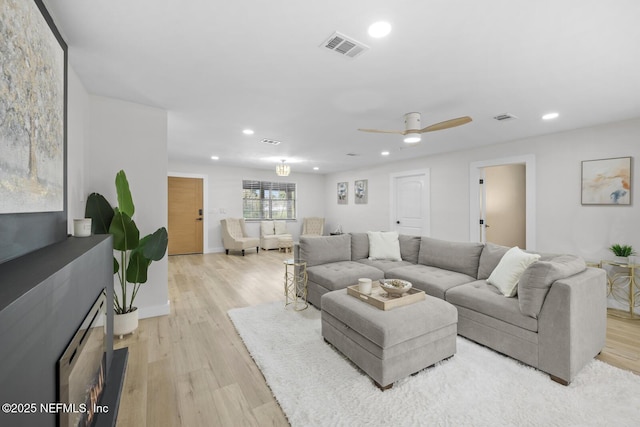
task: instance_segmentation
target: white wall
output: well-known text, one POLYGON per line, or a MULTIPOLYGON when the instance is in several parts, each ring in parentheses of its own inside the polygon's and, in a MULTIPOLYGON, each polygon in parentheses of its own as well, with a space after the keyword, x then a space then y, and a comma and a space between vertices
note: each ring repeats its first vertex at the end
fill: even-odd
MULTIPOLYGON (((293 236, 294 241, 298 240, 302 226, 302 218, 312 216, 325 216, 324 183, 324 177, 320 175, 297 173, 293 172, 287 177, 278 177, 275 173, 275 165, 273 171, 257 169, 218 166, 214 162, 210 165, 179 162, 169 162, 169 175, 178 174, 193 174, 207 176, 208 192, 205 197, 209 204, 204 209, 206 215, 205 224, 209 247, 205 248, 205 252, 223 252, 222 240, 220 226, 220 220, 227 217, 242 217, 242 179, 282 182, 293 182, 297 184, 297 221, 289 221, 286 226, 293 236)), ((247 222, 247 233, 252 236, 260 236, 259 222, 247 222)))
POLYGON ((640 118, 627 121, 489 146, 472 150, 436 155, 349 172, 327 175, 325 179, 325 216, 330 227, 341 223, 345 232, 389 229, 389 201, 390 197, 389 174, 416 169, 429 168, 431 172, 431 237, 462 241, 469 240, 469 163, 515 156, 534 155, 536 159, 537 250, 548 252, 563 252, 577 254, 588 260, 597 260, 611 256, 606 247, 615 242, 630 244, 640 251, 640 205, 635 201, 640 187, 640 173, 632 173, 633 189, 632 206, 582 206, 580 200, 581 178, 581 160, 630 156, 637 160, 640 153, 640 118), (369 204, 356 206, 353 201, 353 182, 357 179, 369 179, 369 204), (349 181, 349 205, 338 205, 336 199, 336 184, 341 181, 349 181))
MULTIPOLYGON (((85 197, 92 192, 102 193, 113 206, 117 203, 115 188, 115 177, 117 172, 122 169, 126 172, 136 209, 134 217, 142 235, 146 235, 167 224, 167 113, 163 110, 100 96, 90 95, 88 99, 89 110, 84 114, 86 140, 84 146, 85 167, 84 180, 85 197)), ((168 286, 168 261, 166 255, 162 260, 153 263, 150 268, 148 282, 142 285, 136 299, 136 304, 139 308, 141 317, 150 317, 169 313, 168 286)), ((81 117, 76 117, 72 126, 79 126, 75 121, 81 117)), ((116 293, 119 285, 116 281, 116 293)), ((73 109, 80 108, 74 104, 73 109)))
POLYGON ((85 133, 88 123, 89 95, 80 81, 73 69, 69 66, 68 73, 68 113, 67 128, 67 191, 68 233, 73 235, 73 218, 84 218, 85 204, 85 151, 84 147, 87 141, 85 133))

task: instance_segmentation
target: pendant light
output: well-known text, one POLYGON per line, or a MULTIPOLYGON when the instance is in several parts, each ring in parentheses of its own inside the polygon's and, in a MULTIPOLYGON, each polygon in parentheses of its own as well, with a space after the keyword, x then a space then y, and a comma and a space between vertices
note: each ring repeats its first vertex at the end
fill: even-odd
POLYGON ((283 158, 282 163, 283 164, 278 164, 276 167, 276 174, 279 176, 288 176, 290 173, 290 166, 285 164, 285 160, 283 158))

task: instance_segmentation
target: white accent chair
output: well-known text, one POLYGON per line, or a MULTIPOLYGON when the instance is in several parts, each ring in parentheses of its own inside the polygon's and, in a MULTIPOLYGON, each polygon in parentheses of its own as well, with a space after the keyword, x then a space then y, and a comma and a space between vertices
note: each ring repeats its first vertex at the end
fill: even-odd
POLYGON ((259 250, 259 245, 260 239, 256 237, 249 237, 246 232, 245 221, 243 218, 227 218, 221 220, 223 243, 227 256, 230 250, 241 251, 243 256, 245 255, 245 249, 249 249, 255 247, 258 254, 259 250))
POLYGON ((280 248, 279 243, 280 239, 285 240, 292 239, 292 235, 288 231, 286 227, 286 221, 282 220, 277 220, 273 221, 261 221, 260 247, 265 250, 276 249, 280 248))
POLYGON ((309 217, 307 218, 303 218, 303 228, 301 236, 309 237, 318 236, 322 236, 324 228, 325 218, 319 217, 309 217))

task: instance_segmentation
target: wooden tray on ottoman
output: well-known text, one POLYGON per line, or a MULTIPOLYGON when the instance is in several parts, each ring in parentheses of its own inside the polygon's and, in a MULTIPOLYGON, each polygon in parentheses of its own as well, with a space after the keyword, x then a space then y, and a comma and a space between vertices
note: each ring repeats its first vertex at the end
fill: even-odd
POLYGON ((418 289, 412 288, 400 297, 391 297, 387 296, 387 292, 378 285, 373 283, 371 294, 367 295, 360 292, 358 285, 348 286, 347 291, 348 294, 381 310, 389 310, 398 307, 407 305, 424 300, 426 296, 424 291, 418 289))

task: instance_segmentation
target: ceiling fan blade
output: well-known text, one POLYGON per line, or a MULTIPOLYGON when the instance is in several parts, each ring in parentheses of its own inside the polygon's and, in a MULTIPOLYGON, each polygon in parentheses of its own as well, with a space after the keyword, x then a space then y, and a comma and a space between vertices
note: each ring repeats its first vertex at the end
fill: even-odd
POLYGON ((463 116, 465 117, 461 117, 433 124, 424 128, 420 131, 421 133, 442 130, 458 126, 463 125, 472 121, 471 117, 467 116, 463 116))
POLYGON ((386 130, 368 129, 358 129, 359 131, 377 133, 385 133, 398 134, 405 135, 406 133, 406 131, 394 130, 386 130))

